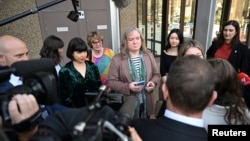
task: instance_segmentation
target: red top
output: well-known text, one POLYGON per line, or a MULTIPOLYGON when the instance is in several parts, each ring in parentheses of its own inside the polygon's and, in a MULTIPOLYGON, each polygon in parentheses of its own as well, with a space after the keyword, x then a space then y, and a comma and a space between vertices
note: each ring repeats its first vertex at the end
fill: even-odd
POLYGON ((220 58, 228 60, 229 57, 231 53, 232 49, 230 46, 230 44, 226 43, 225 43, 219 48, 218 48, 214 56, 216 58, 220 58))

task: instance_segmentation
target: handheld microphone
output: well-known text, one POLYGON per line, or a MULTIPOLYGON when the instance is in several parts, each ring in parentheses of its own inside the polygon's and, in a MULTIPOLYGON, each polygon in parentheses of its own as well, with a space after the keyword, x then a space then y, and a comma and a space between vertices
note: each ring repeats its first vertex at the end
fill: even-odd
POLYGON ((75 135, 79 135, 83 134, 83 132, 86 126, 87 122, 91 121, 90 120, 96 112, 98 108, 99 109, 100 109, 102 105, 99 101, 101 97, 105 91, 106 90, 106 86, 105 85, 101 85, 99 88, 99 90, 98 94, 91 105, 87 107, 88 111, 90 111, 90 112, 87 116, 84 121, 80 122, 76 125, 75 124, 73 134, 75 135))
POLYGON ((55 74, 55 65, 53 60, 48 58, 42 58, 40 59, 36 59, 23 61, 19 61, 12 64, 10 70, 11 68, 12 73, 18 76, 26 77, 37 72, 43 71, 48 72, 52 72, 50 73, 55 74))
POLYGON ((95 98, 93 102, 89 107, 88 105, 88 110, 91 111, 95 109, 96 108, 100 108, 101 106, 100 102, 99 104, 101 98, 107 87, 105 85, 101 85, 99 88, 99 90, 98 94, 95 98))
POLYGON ((131 120, 134 116, 135 110, 137 105, 137 101, 135 97, 136 96, 128 96, 126 100, 123 104, 119 110, 119 114, 127 114, 131 120))
POLYGON ((250 85, 250 79, 248 75, 246 73, 240 72, 239 74, 238 72, 238 77, 240 81, 241 84, 245 86, 250 85))
POLYGON ((135 110, 137 105, 137 101, 135 97, 136 96, 128 96, 126 100, 121 107, 118 112, 116 116, 115 115, 115 119, 114 123, 117 128, 118 129, 127 135, 129 135, 128 127, 131 123, 132 120, 134 116, 135 110))

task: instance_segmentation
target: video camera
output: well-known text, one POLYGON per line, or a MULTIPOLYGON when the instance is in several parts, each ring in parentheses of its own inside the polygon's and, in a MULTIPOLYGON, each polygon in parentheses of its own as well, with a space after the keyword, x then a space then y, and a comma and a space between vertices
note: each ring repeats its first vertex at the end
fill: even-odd
POLYGON ((105 90, 106 86, 102 85, 99 89, 99 91, 91 105, 82 108, 76 109, 72 109, 60 112, 45 119, 39 126, 38 131, 36 135, 32 137, 30 141, 45 141, 49 140, 54 141, 131 141, 130 135, 128 131, 128 127, 130 124, 134 115, 135 108, 137 104, 136 98, 133 96, 128 97, 127 101, 124 101, 120 109, 116 111, 109 106, 109 98, 106 97, 105 90))
MULTIPOLYGON (((73 141, 79 141, 77 140, 83 141, 87 140, 100 141, 129 141, 130 137, 129 139, 128 127, 130 124, 132 117, 133 119, 134 112, 136 105, 136 100, 134 96, 129 97, 129 99, 125 102, 123 104, 120 108, 118 112, 117 111, 113 117, 112 121, 107 120, 103 118, 99 118, 98 121, 92 122, 91 119, 98 110, 99 109, 103 108, 103 105, 109 104, 111 99, 111 101, 114 100, 109 98, 111 97, 103 97, 104 94, 107 86, 103 85, 99 88, 99 93, 95 98, 91 105, 87 107, 90 112, 85 118, 84 121, 80 121, 79 123, 74 126, 73 134, 74 136, 73 141)), ((112 111, 114 110, 113 108, 112 111)))
POLYGON ((49 105, 55 103, 56 100, 57 102, 57 95, 56 74, 54 66, 54 63, 52 59, 44 58, 40 59, 38 59, 23 61, 19 61, 15 63, 10 67, 1 67, 0 70, 0 76, 1 80, 0 82, 0 86, 3 86, 6 81, 7 83, 11 75, 20 76, 23 80, 23 84, 18 86, 17 86, 4 90, 4 88, 0 87, 1 90, 0 97, 0 114, 2 117, 3 121, 3 125, 7 125, 10 124, 10 118, 8 110, 8 105, 12 97, 16 94, 33 94, 36 99, 39 105, 40 104, 44 104, 49 105))

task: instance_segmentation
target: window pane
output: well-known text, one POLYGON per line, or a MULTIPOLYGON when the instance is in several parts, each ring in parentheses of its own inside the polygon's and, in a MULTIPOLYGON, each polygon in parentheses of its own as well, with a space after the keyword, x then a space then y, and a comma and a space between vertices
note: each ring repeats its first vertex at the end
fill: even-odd
POLYGON ((155 55, 160 55, 161 51, 161 45, 162 29, 161 31, 162 25, 162 2, 164 1, 160 0, 156 0, 155 9, 155 53, 154 51, 155 55))
POLYGON ((180 28, 180 20, 181 4, 181 0, 171 0, 169 1, 168 16, 168 21, 169 25, 168 29, 168 33, 174 28, 180 28))
POLYGON ((216 9, 214 19, 213 34, 212 33, 213 38, 212 36, 213 40, 215 37, 216 39, 220 31, 220 26, 221 20, 222 14, 221 16, 222 12, 223 8, 222 9, 223 4, 223 0, 217 0, 216 3, 216 9))
POLYGON ((145 5, 145 0, 138 0, 138 7, 137 12, 138 22, 138 26, 140 30, 145 37, 146 39, 145 29, 145 25, 146 21, 145 18, 146 20, 145 5))
POLYGON ((194 25, 195 11, 195 0, 186 0, 185 9, 184 24, 183 33, 184 31, 184 37, 188 38, 192 38, 193 34, 194 25))
POLYGON ((246 42, 247 30, 247 25, 249 24, 250 16, 250 1, 248 0, 232 0, 232 3, 230 13, 229 20, 232 19, 236 20, 240 23, 241 31, 240 35, 240 39, 242 42, 246 42))

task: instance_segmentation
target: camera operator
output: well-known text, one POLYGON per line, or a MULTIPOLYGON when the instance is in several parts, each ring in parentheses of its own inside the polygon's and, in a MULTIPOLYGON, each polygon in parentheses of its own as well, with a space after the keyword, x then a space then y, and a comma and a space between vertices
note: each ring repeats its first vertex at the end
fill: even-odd
MULTIPOLYGON (((0 68, 6 66, 11 67, 12 64, 16 62, 21 61, 29 60, 29 56, 28 54, 29 52, 26 44, 20 39, 16 37, 9 35, 2 35, 4 36, 0 36, 0 68)), ((4 93, 7 90, 16 86, 23 84, 22 78, 13 74, 12 73, 9 79, 9 80, 0 83, 0 93, 4 93)), ((42 109, 42 117, 45 118, 50 114, 53 114, 54 112, 64 110, 69 108, 67 107, 66 107, 56 103, 57 104, 51 105, 40 105, 42 109)), ((56 69, 55 71, 54 69, 55 73, 54 75, 56 76, 56 69)))
MULTIPOLYGON (((1 67, 8 66, 10 67, 12 64, 18 61, 24 61, 29 59, 28 53, 28 49, 25 43, 21 40, 13 36, 7 35, 5 35, 0 37, 0 65, 1 67)), ((0 93, 2 93, 11 88, 15 86, 23 84, 22 83, 22 81, 20 77, 16 76, 13 74, 11 74, 10 79, 4 82, 0 83, 0 93)))
MULTIPOLYGON (((16 37, 9 35, 2 35, 4 36, 0 36, 0 69, 4 68, 5 67, 11 67, 11 65, 19 61, 27 61, 29 60, 29 56, 28 54, 29 52, 26 44, 20 39, 16 37)), ((23 84, 22 77, 11 74, 12 75, 8 76, 10 78, 5 78, 4 81, 1 81, 0 86, 0 93, 3 94, 8 90, 15 87, 23 84)), ((64 110, 68 108, 59 104, 55 104, 53 105, 40 105, 42 112, 42 116, 44 120, 49 114, 53 114, 54 112, 64 110)), ((22 98, 25 98, 23 95, 22 98)), ((2 77, 1 80, 3 79, 2 77)))
MULTIPOLYGON (((18 94, 13 96, 8 105, 8 110, 10 117, 11 123, 9 123, 13 126, 9 127, 5 127, 3 124, 2 118, 0 115, 0 123, 2 130, 6 133, 7 136, 9 141, 28 141, 31 136, 37 131, 37 127, 39 120, 40 115, 40 111, 39 106, 34 96, 30 94, 18 94)), ((6 134, 1 135, 3 136, 6 134)), ((0 138, 4 138, 2 137, 0 137, 0 138)))

